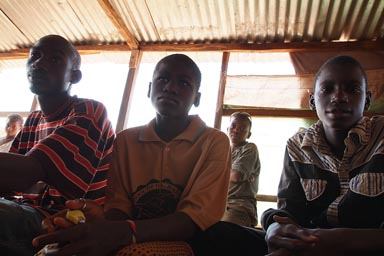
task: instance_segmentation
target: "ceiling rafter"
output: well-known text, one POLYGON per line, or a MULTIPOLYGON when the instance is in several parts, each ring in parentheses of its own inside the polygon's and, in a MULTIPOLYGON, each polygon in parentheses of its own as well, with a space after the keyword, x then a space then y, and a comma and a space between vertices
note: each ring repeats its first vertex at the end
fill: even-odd
POLYGON ((102 8, 107 16, 109 17, 111 21, 116 27, 121 35, 124 39, 127 44, 130 48, 131 50, 135 50, 139 48, 139 44, 137 40, 134 36, 127 28, 123 20, 118 14, 111 4, 110 4, 109 0, 98 0, 99 3, 102 8))
MULTIPOLYGON (((262 52, 266 51, 277 52, 321 51, 384 51, 384 40, 377 40, 375 41, 364 41, 342 42, 302 42, 280 43, 256 44, 223 43, 207 44, 153 44, 141 45, 137 48, 142 51, 156 52, 169 51, 173 52, 178 51, 187 51, 194 52, 198 51, 239 52, 262 52)), ((132 49, 129 45, 120 44, 116 45, 86 45, 76 46, 76 47, 82 55, 95 54, 106 52, 131 51, 132 49)), ((21 49, 0 53, 0 60, 23 59, 27 58, 29 53, 29 47, 21 49)))

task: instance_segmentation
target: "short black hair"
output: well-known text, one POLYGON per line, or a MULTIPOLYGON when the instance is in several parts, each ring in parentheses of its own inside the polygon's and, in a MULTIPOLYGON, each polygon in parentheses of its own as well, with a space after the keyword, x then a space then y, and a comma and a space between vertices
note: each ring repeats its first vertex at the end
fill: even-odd
POLYGON ((154 74, 158 69, 159 65, 165 61, 174 60, 182 62, 183 61, 188 65, 190 65, 196 74, 197 78, 198 85, 197 88, 198 89, 200 88, 201 80, 201 72, 199 68, 195 62, 188 56, 184 54, 171 54, 161 59, 156 65, 154 70, 154 74))
POLYGON ((52 38, 57 39, 62 41, 68 46, 71 51, 73 55, 73 61, 72 70, 80 70, 81 62, 81 57, 78 51, 70 41, 65 38, 59 35, 52 34, 43 37, 39 39, 39 41, 46 38, 52 38))
POLYGON ((251 130, 252 126, 252 118, 250 114, 246 112, 234 112, 230 117, 230 121, 236 117, 240 117, 240 118, 249 122, 249 130, 251 130))
POLYGON ((7 123, 12 122, 18 122, 22 124, 23 124, 24 121, 22 116, 18 114, 10 114, 7 118, 7 123))
POLYGON ((339 55, 328 60, 321 66, 316 74, 314 82, 314 87, 316 87, 316 85, 318 78, 321 73, 327 66, 332 65, 338 64, 339 65, 353 65, 357 67, 361 70, 365 84, 367 90, 368 84, 367 76, 360 62, 356 60, 356 59, 350 56, 344 55, 339 55))

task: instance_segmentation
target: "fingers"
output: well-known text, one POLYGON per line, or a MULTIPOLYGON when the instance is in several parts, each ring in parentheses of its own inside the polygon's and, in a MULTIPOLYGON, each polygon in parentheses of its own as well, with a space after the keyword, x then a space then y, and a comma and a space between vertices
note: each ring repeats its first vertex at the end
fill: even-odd
POLYGON ((86 227, 84 227, 85 224, 80 225, 76 225, 71 228, 59 230, 53 233, 52 233, 41 235, 33 239, 32 242, 33 246, 38 247, 42 247, 45 245, 55 243, 62 245, 69 243, 69 242, 79 240, 83 235, 85 231, 86 227))
POLYGON ((296 225, 297 224, 290 224, 293 222, 288 218, 282 217, 273 218, 280 222, 272 223, 267 230, 266 239, 268 246, 272 251, 277 250, 281 248, 285 248, 291 251, 299 251, 306 250, 310 249, 314 247, 318 241, 318 238, 312 235, 311 231, 296 225), (281 224, 286 223, 288 224, 281 224))
POLYGON ((312 235, 311 232, 306 229, 302 228, 295 222, 290 218, 288 217, 283 217, 275 215, 274 214, 273 218, 276 222, 282 225, 288 225, 283 228, 283 229, 286 236, 289 237, 295 238, 311 243, 318 241, 318 238, 312 235))
POLYGON ((68 209, 77 210, 81 210, 85 211, 86 210, 88 201, 86 199, 80 198, 81 199, 70 200, 66 201, 66 206, 68 209))
MULTIPOLYGON (((103 208, 93 201, 84 199, 80 199, 72 200, 68 200, 66 203, 66 207, 71 210, 80 210, 84 213, 87 220, 93 220, 103 218, 104 214, 103 208)), ((48 232, 46 233, 51 233, 59 229, 64 229, 73 226, 73 223, 72 223, 66 219, 66 215, 68 210, 67 209, 59 212, 47 218, 42 221, 42 228, 48 232)))
POLYGON ((65 218, 61 217, 57 217, 53 219, 53 221, 54 225, 58 227, 63 229, 68 228, 74 225, 73 223, 65 218))
POLYGON ((288 250, 284 248, 280 248, 280 249, 273 251, 266 255, 264 256, 292 256, 295 254, 293 254, 288 250))
POLYGON ((269 249, 270 248, 283 248, 296 251, 307 250, 314 247, 317 244, 314 242, 309 242, 295 237, 281 236, 274 236, 276 237, 271 237, 268 242, 269 249))
POLYGON ((290 224, 297 225, 291 218, 287 217, 283 217, 276 215, 274 215, 273 218, 273 220, 281 224, 290 224))
POLYGON ((60 255, 66 256, 81 255, 94 255, 96 254, 91 251, 92 248, 88 245, 86 244, 82 241, 78 241, 76 242, 72 242, 65 245, 59 248, 59 251, 60 255))
POLYGON ((54 223, 56 222, 55 219, 60 218, 65 219, 65 217, 67 210, 63 210, 53 215, 48 217, 42 221, 42 228, 48 232, 49 233, 56 231, 61 226, 58 226, 54 223))
POLYGON ((57 228, 54 224, 52 218, 47 218, 42 221, 42 228, 48 233, 54 232, 57 228))
POLYGON ((103 207, 102 207, 95 202, 96 201, 85 199, 77 199, 75 200, 68 200, 66 203, 66 207, 73 210, 82 210, 86 217, 87 221, 89 220, 93 220, 104 217, 104 212, 103 207))

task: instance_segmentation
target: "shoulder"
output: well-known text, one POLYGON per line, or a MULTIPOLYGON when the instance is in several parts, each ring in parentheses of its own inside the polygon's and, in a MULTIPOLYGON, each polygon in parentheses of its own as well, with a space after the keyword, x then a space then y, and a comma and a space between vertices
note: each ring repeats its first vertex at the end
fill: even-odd
POLYGON ((197 115, 194 116, 190 116, 190 117, 192 121, 190 125, 184 133, 184 134, 188 134, 193 137, 193 141, 202 139, 207 140, 221 140, 228 141, 229 144, 229 139, 227 135, 223 132, 220 130, 206 125, 204 121, 197 115))
POLYGON ((103 103, 100 102, 95 100, 89 99, 78 98, 74 98, 73 103, 72 101, 71 108, 72 108, 70 114, 73 117, 83 117, 93 122, 98 124, 98 126, 103 127, 107 127, 111 126, 111 123, 108 117, 107 109, 106 108, 103 103))
POLYGON ((367 132, 365 136, 369 136, 367 138, 367 140, 369 140, 371 144, 373 142, 378 143, 380 140, 382 144, 384 139, 384 116, 374 116, 366 120, 365 131, 367 132))
POLYGON ((215 140, 230 144, 229 139, 227 135, 225 133, 218 129, 206 126, 205 129, 202 134, 202 137, 207 140, 211 140, 215 141, 215 140))
POLYGON ((319 147, 323 147, 324 145, 322 136, 320 131, 321 129, 319 122, 312 125, 308 128, 303 128, 298 131, 291 137, 287 140, 286 147, 287 152, 292 161, 306 162, 310 159, 313 158, 314 150, 316 151, 319 147))
POLYGON ((116 134, 116 140, 118 141, 122 141, 133 142, 133 140, 137 141, 138 140, 139 132, 143 130, 145 126, 138 126, 136 127, 128 128, 121 131, 116 134))
POLYGON ((78 113, 91 114, 93 115, 98 113, 102 113, 106 112, 106 109, 103 103, 100 102, 92 99, 78 98, 74 98, 73 102, 72 103, 72 108, 78 113))
POLYGON ((26 130, 26 128, 32 125, 35 125, 39 120, 43 118, 43 115, 41 111, 40 110, 36 110, 29 113, 29 114, 25 120, 22 130, 26 130))
POLYGON ((248 150, 257 151, 258 149, 257 150, 257 145, 255 143, 251 142, 247 142, 244 146, 244 148, 248 150))
MULTIPOLYGON (((287 146, 294 145, 301 145, 303 142, 308 130, 307 129, 303 129, 297 132, 287 140, 287 146)), ((308 135, 310 135, 309 133, 308 135)))
POLYGON ((370 118, 370 122, 372 123, 372 128, 381 129, 384 127, 384 116, 374 116, 370 118))

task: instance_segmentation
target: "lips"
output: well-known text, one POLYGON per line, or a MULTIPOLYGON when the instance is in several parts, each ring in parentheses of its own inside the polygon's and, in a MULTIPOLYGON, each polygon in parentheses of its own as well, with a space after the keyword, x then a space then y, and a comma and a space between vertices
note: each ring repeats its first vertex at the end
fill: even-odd
POLYGON ((340 113, 347 114, 352 112, 351 110, 344 108, 335 108, 327 110, 326 109, 326 113, 337 114, 335 113, 340 113))
POLYGON ((43 71, 39 70, 36 70, 28 72, 28 76, 29 80, 33 81, 38 80, 42 80, 46 79, 46 73, 43 71))
POLYGON ((172 97, 164 95, 162 95, 157 98, 159 102, 169 103, 173 104, 177 104, 178 102, 177 100, 172 97))

